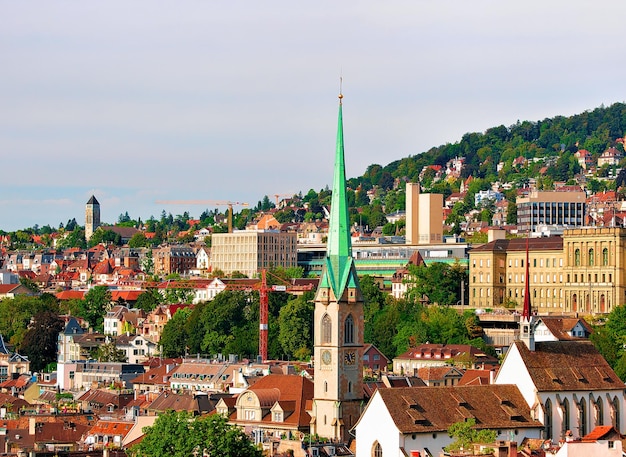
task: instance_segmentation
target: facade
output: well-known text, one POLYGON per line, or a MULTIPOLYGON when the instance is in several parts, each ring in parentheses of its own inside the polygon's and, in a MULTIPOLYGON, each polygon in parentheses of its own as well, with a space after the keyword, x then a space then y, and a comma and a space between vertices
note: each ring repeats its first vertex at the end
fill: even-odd
POLYGON ((364 328, 363 299, 353 259, 347 201, 343 140, 342 107, 340 96, 337 139, 330 222, 326 255, 315 299, 314 324, 314 396, 311 414, 311 433, 327 438, 347 442, 350 438, 350 431, 360 417, 363 398, 363 334, 364 328))
POLYGON ((30 364, 27 358, 9 350, 5 344, 2 335, 0 335, 0 383, 4 382, 12 378, 13 376, 29 372, 30 364))
POLYGON ((573 191, 531 191, 526 197, 518 197, 516 201, 518 226, 518 231, 523 232, 538 231, 539 226, 555 226, 563 228, 583 226, 585 222, 586 202, 586 194, 583 190, 573 191))
POLYGON ((173 273, 177 273, 184 274, 196 268, 196 256, 193 250, 187 246, 168 246, 153 250, 154 273, 157 275, 167 275, 173 273))
POLYGON ((590 341, 534 341, 534 321, 531 325, 531 338, 527 341, 516 341, 509 349, 497 374, 494 383, 499 384, 516 384, 533 412, 533 416, 544 425, 543 438, 555 441, 566 438, 568 430, 576 437, 583 437, 597 426, 611 425, 623 435, 625 428, 624 406, 625 402, 624 385, 590 341))
POLYGON ((95 231, 100 225, 100 204, 93 194, 86 204, 85 215, 85 237, 87 241, 89 240, 95 231))
POLYGON ((470 307, 483 309, 515 304, 520 307, 524 298, 526 246, 528 242, 531 298, 533 302, 533 310, 541 314, 558 313, 609 313, 614 307, 626 302, 626 229, 615 227, 591 227, 564 230, 563 236, 523 239, 505 239, 495 240, 469 251, 470 307))
POLYGON ((297 234, 290 232, 281 232, 273 230, 247 230, 230 233, 213 234, 212 239, 211 256, 210 263, 213 270, 221 270, 227 275, 238 271, 249 277, 255 277, 260 270, 275 267, 289 268, 297 266, 297 234))
POLYGON ((443 195, 430 193, 420 194, 420 184, 416 183, 407 183, 406 188, 406 242, 408 245, 427 244, 434 244, 443 242, 443 195))
POLYGON ((452 440, 447 431, 451 425, 472 418, 476 420, 476 428, 494 430, 498 432, 497 440, 532 438, 540 438, 542 424, 532 417, 530 410, 519 390, 515 385, 482 385, 480 386, 430 387, 410 387, 378 389, 368 403, 364 412, 355 428, 356 432, 356 456, 439 456, 445 446, 451 444, 452 440))
POLYGON ((470 365, 475 367, 482 366, 491 366, 496 367, 498 364, 498 360, 475 347, 470 345, 440 344, 435 344, 427 343, 411 349, 393 359, 393 373, 408 376, 418 376, 418 369, 425 367, 437 367, 451 365, 465 366, 470 365))

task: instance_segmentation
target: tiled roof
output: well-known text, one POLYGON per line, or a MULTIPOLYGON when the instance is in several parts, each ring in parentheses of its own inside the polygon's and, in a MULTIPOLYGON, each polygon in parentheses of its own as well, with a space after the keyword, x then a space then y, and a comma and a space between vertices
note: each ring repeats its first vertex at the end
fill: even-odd
POLYGON ((541 423, 532 419, 528 405, 516 386, 512 385, 490 385, 486 386, 426 387, 379 389, 378 392, 399 431, 404 434, 424 432, 446 432, 452 424, 464 421, 469 418, 476 418, 477 429, 538 428, 542 427, 541 423))
POLYGON ((491 363, 497 363, 497 359, 488 355, 483 351, 471 345, 423 344, 418 347, 410 350, 396 357, 394 360, 428 360, 441 361, 443 364, 452 359, 463 354, 468 354, 478 362, 491 363))
POLYGON ((588 323, 584 319, 553 316, 542 316, 540 319, 555 337, 559 340, 580 340, 580 337, 576 337, 572 336, 568 333, 580 322, 585 329, 587 333, 592 333, 592 329, 588 323))
POLYGON ((563 247, 563 239, 559 236, 550 236, 552 237, 531 238, 527 240, 526 238, 504 239, 495 240, 478 247, 472 249, 471 252, 501 252, 526 251, 526 243, 528 242, 528 251, 551 250, 562 251, 563 247))
POLYGON ((539 392, 554 391, 579 391, 624 389, 624 384, 590 341, 567 341, 539 342, 535 343, 535 351, 530 351, 523 342, 515 341, 515 345, 536 387, 539 392))
POLYGON ((596 426, 590 433, 582 437, 582 441, 597 441, 602 439, 606 439, 610 437, 615 437, 619 440, 621 438, 620 433, 612 426, 596 426))
POLYGON ((460 379, 463 373, 457 369, 453 367, 447 366, 434 366, 432 367, 423 367, 419 368, 417 373, 418 377, 424 380, 431 381, 437 381, 442 380, 446 377, 455 377, 460 379))
POLYGON ((88 434, 91 435, 116 436, 121 436, 123 437, 127 435, 134 425, 134 422, 110 421, 100 420, 89 430, 88 434))

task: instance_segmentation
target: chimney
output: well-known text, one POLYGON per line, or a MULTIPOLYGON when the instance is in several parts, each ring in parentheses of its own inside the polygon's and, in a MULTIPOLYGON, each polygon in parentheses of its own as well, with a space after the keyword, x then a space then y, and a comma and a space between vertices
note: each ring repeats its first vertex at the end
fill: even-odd
POLYGON ((508 457, 517 457, 518 454, 517 449, 517 443, 516 441, 512 441, 510 442, 509 443, 509 452, 508 457))
POLYGON ((497 240, 505 239, 506 233, 506 231, 501 229, 489 229, 488 232, 488 242, 491 242, 497 240))

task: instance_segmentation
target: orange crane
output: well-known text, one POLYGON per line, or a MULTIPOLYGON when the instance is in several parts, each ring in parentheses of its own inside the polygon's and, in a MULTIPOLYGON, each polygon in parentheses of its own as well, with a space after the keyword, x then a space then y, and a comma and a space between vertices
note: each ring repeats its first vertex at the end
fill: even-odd
POLYGON ((228 206, 228 233, 232 233, 233 211, 233 206, 241 206, 246 207, 250 205, 248 203, 240 202, 229 201, 209 200, 160 200, 156 201, 157 204, 176 205, 196 205, 219 206, 228 206))

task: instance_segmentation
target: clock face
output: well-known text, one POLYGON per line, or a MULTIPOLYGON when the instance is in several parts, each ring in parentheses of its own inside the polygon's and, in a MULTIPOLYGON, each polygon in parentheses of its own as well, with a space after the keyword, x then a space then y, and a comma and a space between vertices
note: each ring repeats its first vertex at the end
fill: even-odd
POLYGON ((347 365, 353 365, 356 361, 356 356, 355 352, 351 351, 344 353, 344 363, 347 365))
POLYGON ((328 365, 331 363, 332 359, 331 352, 328 350, 324 350, 321 354, 322 363, 326 365, 328 365))

